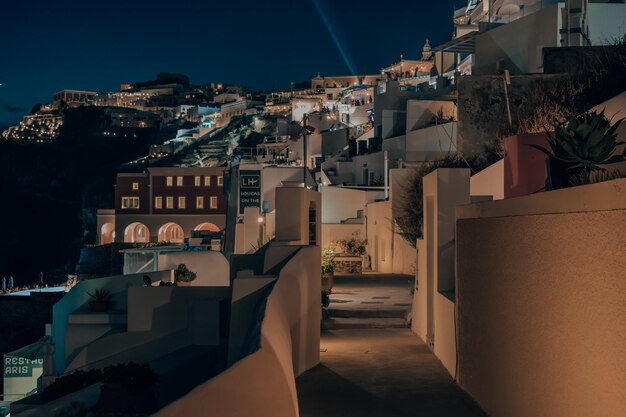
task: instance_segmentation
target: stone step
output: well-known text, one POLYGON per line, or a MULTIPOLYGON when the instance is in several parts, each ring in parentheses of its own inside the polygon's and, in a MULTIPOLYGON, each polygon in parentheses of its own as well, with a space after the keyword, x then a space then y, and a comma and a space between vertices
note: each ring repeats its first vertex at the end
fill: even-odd
POLYGON ((404 328, 408 327, 406 320, 402 318, 339 318, 335 317, 322 321, 322 329, 328 330, 347 329, 357 329, 380 328, 404 328))
POLYGON ((384 308, 374 309, 363 308, 362 304, 359 309, 333 308, 331 302, 331 306, 328 310, 330 317, 335 318, 378 318, 382 319, 387 318, 393 318, 404 319, 410 310, 408 309, 382 309, 384 308))

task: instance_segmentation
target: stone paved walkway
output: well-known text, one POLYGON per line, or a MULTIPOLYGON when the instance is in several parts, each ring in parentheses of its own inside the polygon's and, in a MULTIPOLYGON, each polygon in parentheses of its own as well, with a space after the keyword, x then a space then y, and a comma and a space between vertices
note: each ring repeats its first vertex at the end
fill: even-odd
POLYGON ((412 301, 411 291, 414 277, 403 275, 381 275, 367 274, 364 275, 337 276, 330 297, 330 309, 342 316, 341 312, 352 312, 351 316, 357 316, 359 311, 381 311, 390 312, 395 311, 400 314, 390 314, 389 317, 403 317, 405 312, 411 309, 412 301))
POLYGON ((298 378, 297 383, 301 417, 386 417, 433 416, 464 417, 485 415, 474 403, 454 382, 443 366, 429 350, 425 344, 408 329, 357 329, 323 331, 321 343, 321 364, 298 378))

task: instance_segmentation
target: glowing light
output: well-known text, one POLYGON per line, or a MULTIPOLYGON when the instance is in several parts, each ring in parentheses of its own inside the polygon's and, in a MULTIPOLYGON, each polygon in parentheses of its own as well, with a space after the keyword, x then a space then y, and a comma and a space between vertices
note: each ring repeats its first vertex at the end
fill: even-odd
POLYGON ((357 73, 356 72, 342 44, 341 44, 337 35, 333 29, 330 20, 327 15, 322 8, 319 0, 313 0, 315 7, 327 30, 329 34, 333 40, 345 63, 353 75, 357 73))

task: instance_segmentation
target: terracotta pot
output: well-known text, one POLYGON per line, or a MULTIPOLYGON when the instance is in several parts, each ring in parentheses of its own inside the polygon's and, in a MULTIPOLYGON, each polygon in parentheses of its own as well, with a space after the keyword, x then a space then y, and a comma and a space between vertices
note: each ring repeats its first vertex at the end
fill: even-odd
POLYGON ((326 290, 330 293, 332 289, 334 282, 334 272, 325 272, 327 273, 322 273, 322 290, 326 290))
POLYGON ((180 281, 175 283, 177 284, 175 285, 182 287, 189 287, 193 284, 190 282, 184 282, 180 281))
POLYGON ((107 301, 91 301, 89 302, 90 310, 93 312, 105 312, 108 310, 109 306, 109 302, 107 301))

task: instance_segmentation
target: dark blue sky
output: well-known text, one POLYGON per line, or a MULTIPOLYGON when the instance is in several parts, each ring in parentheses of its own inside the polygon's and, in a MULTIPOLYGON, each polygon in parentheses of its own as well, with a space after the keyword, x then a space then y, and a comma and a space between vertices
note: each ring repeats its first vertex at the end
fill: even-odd
POLYGON ((180 72, 190 76, 192 83, 213 82, 229 82, 257 89, 286 88, 289 83, 309 79, 318 74, 347 74, 351 65, 357 73, 377 73, 380 68, 398 60, 401 53, 407 58, 419 56, 426 37, 435 45, 449 40, 452 33, 452 10, 454 1, 444 0, 359 1, 355 0, 291 0, 163 1, 158 0, 92 1, 83 0, 31 1, 6 0, 0 8, 0 125, 18 120, 37 102, 51 101, 53 92, 66 88, 103 91, 116 89, 120 83, 153 79, 159 71, 180 72))

